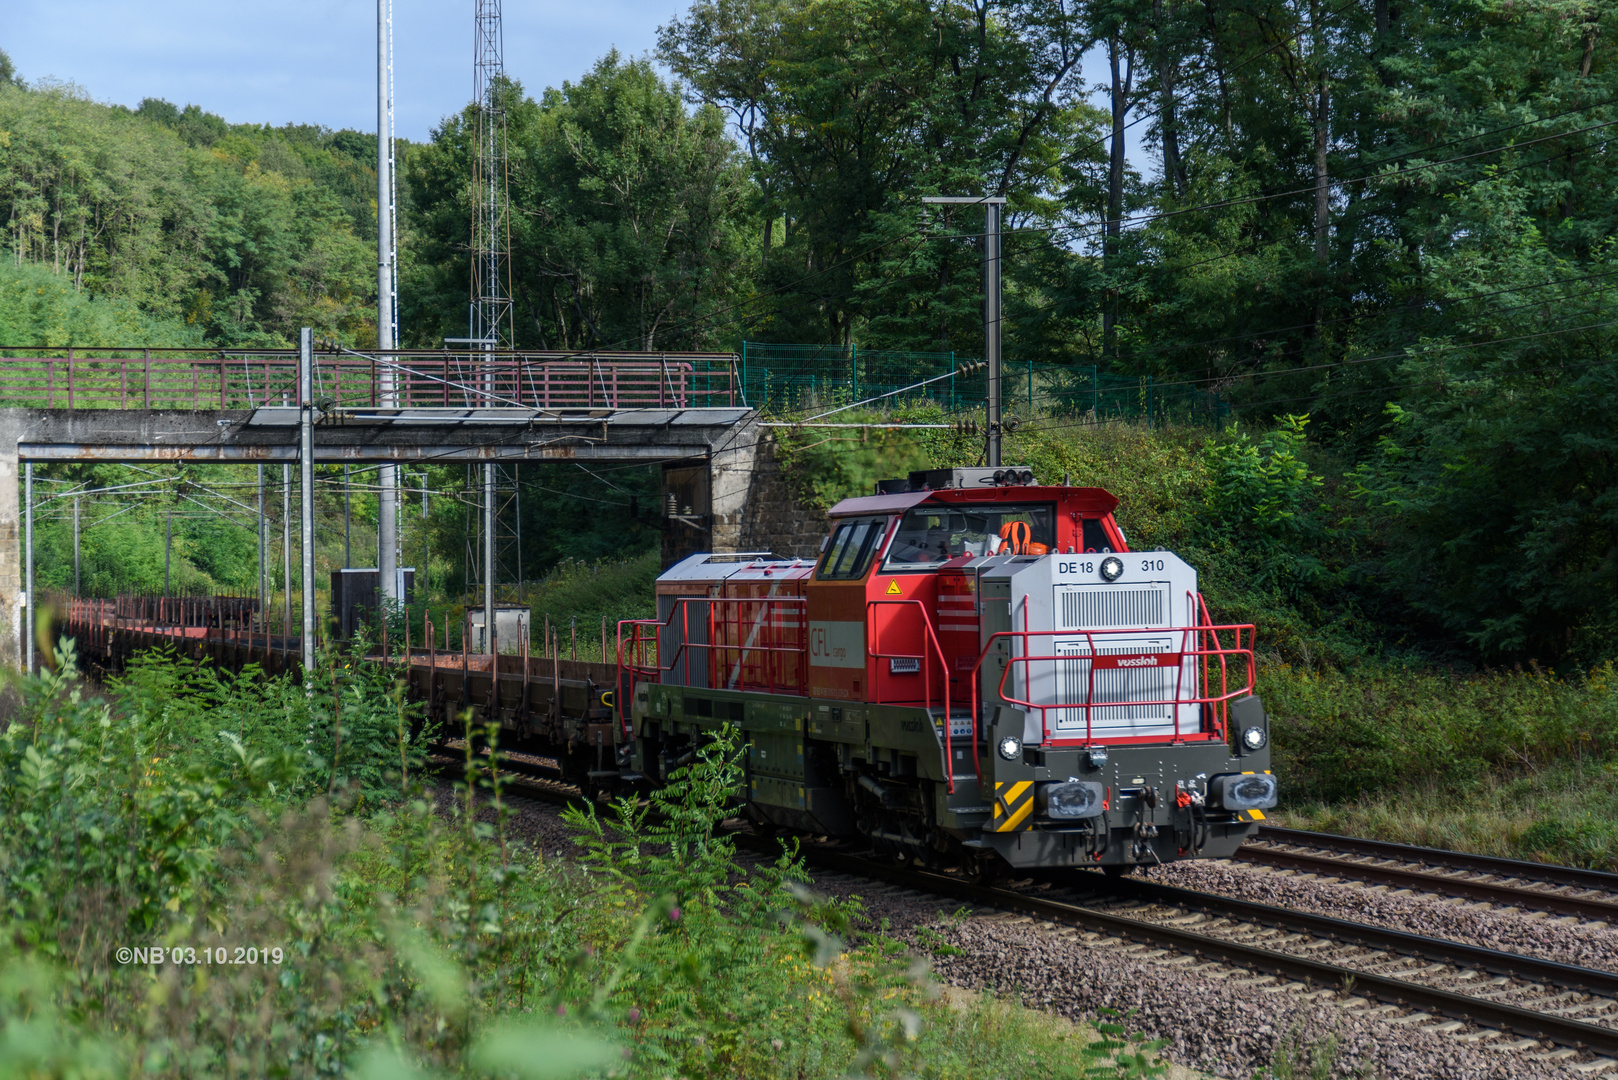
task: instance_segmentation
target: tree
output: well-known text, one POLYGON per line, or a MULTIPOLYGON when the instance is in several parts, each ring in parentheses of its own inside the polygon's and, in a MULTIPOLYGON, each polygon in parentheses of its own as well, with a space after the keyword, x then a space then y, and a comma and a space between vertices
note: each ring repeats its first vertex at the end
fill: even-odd
POLYGON ((1077 74, 1086 41, 1079 17, 1060 0, 928 4, 914 0, 806 2, 799 0, 699 0, 689 14, 660 30, 659 54, 703 102, 724 108, 739 121, 771 220, 783 216, 787 230, 761 279, 773 302, 748 318, 755 331, 777 339, 851 341, 858 325, 864 342, 912 348, 975 349, 982 340, 977 245, 982 220, 965 210, 942 221, 918 203, 922 194, 1006 195, 1016 227, 1052 226, 1060 220, 1058 194, 1063 182, 1061 138, 1094 121, 1077 74))
MULTIPOLYGON (((516 305, 518 342, 549 348, 701 349, 715 344, 745 281, 751 255, 743 238, 751 195, 738 151, 725 134, 723 118, 711 107, 688 114, 679 96, 644 60, 625 61, 612 52, 577 83, 546 91, 539 101, 524 98, 518 84, 505 85, 512 224, 512 294, 516 305)), ((410 181, 416 192, 415 226, 430 238, 440 327, 448 330, 465 311, 450 297, 466 295, 472 114, 469 110, 436 130, 432 144, 410 158, 410 181)))

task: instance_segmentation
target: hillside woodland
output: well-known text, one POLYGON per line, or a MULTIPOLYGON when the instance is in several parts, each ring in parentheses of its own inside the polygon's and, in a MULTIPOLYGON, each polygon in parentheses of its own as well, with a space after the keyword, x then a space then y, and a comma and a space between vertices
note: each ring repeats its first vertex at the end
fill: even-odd
MULTIPOLYGON (((923 206, 924 195, 1004 196, 1007 358, 1215 394, 1218 422, 1065 405, 1015 408, 1005 456, 1042 476, 1113 489, 1133 547, 1174 549, 1194 565, 1215 616, 1256 625, 1288 822, 1618 870, 1618 311, 1615 14, 1596 0, 699 0, 660 30, 656 57, 606 56, 555 87, 501 83, 512 196, 512 341, 531 348, 738 349, 744 340, 978 355, 981 210, 923 206)), ((742 864, 717 825, 741 770, 729 735, 683 764, 651 815, 631 801, 542 828, 514 813, 495 756, 429 778, 426 749, 441 735, 494 744, 499 729, 426 730, 385 671, 348 653, 321 653, 309 683, 219 672, 154 653, 98 685, 80 677, 72 643, 40 638, 46 672, 10 685, 0 769, 0 1073, 43 1077, 400 1076, 1153 1076, 1164 1071, 1123 1016, 1089 1031, 993 998, 941 1002, 924 959, 953 954, 954 916, 904 932, 810 891, 790 845, 774 865, 742 864)), ((201 103, 99 104, 86 87, 20 74, 0 51, 0 355, 90 347, 286 347, 302 326, 361 349, 375 342, 375 137, 360 132, 228 123, 201 103)), ((276 476, 261 510, 249 469, 96 464, 37 469, 37 577, 41 589, 255 591, 258 519, 284 525, 276 476)), ((534 612, 588 645, 597 622, 649 612, 659 544, 657 468, 525 468, 520 546, 534 612)), ((403 342, 424 347, 465 332, 473 106, 447 112, 426 143, 399 146, 403 342)), ((780 428, 774 447, 798 501, 819 507, 914 467, 978 462, 982 412, 901 396, 841 415, 864 429, 780 428)), ((452 618, 465 600, 470 474, 436 464, 408 475, 403 548, 427 587, 408 617, 452 618)), ((377 515, 370 474, 320 471, 318 565, 368 564, 377 515)), ((1335 1047, 1243 1021, 1242 1044, 1272 1050, 1271 1076, 1327 1075, 1335 1047)), ((271 540, 270 586, 292 601, 278 540, 271 540)))
MULTIPOLYGON (((1004 195, 1008 358, 1140 377, 1217 394, 1226 417, 1219 426, 1123 425, 1077 407, 1022 414, 1007 455, 1120 492, 1131 537, 1187 553, 1223 616, 1260 623, 1278 666, 1299 674, 1277 703, 1369 741, 1311 739, 1304 792, 1336 802, 1386 787, 1428 751, 1389 735, 1437 722, 1419 701, 1466 701, 1523 725, 1489 740, 1449 728, 1434 744, 1482 750, 1449 780, 1522 775, 1571 756, 1607 791, 1611 721, 1574 722, 1557 702, 1600 699, 1618 643, 1618 476, 1614 476, 1614 185, 1606 141, 1618 117, 1611 6, 1560 0, 1344 5, 1308 0, 1193 5, 1168 1, 701 0, 661 29, 656 58, 606 55, 576 78, 539 91, 503 82, 513 208, 513 341, 532 348, 736 348, 744 340, 977 353, 981 211, 922 206, 924 194, 1004 195), (1544 724, 1522 720, 1521 700, 1572 724, 1536 751, 1544 724), (1104 60, 1105 79, 1087 84, 1084 57, 1104 60)), ((195 104, 102 105, 75 85, 28 79, 0 61, 0 347, 287 344, 298 325, 359 346, 373 340, 374 139, 364 133, 230 124, 195 104)), ((446 116, 425 143, 400 147, 404 340, 428 345, 464 330, 472 105, 446 116)), ((655 472, 534 469, 526 474, 524 560, 529 577, 566 564, 564 595, 657 547, 655 472)), ((907 461, 976 461, 979 441, 869 432, 824 440, 781 436, 801 497, 823 502, 907 461)), ((442 494, 404 543, 440 565, 434 588, 449 596, 464 588, 465 477, 439 468, 422 485, 442 494)), ((248 532, 181 519, 178 574, 197 587, 242 587, 248 532)), ((124 519, 134 540, 93 554, 96 588, 153 587, 166 504, 153 499, 124 519)), ((65 519, 46 522, 40 571, 49 584, 69 579, 65 519)), ((362 535, 375 505, 363 492, 350 507, 362 535)), ((937 407, 914 403, 867 417, 875 423, 937 407)))

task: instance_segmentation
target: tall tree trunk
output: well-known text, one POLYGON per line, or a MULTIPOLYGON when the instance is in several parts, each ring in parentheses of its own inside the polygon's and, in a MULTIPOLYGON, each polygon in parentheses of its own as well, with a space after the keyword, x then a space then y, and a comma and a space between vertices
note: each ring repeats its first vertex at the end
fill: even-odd
POLYGON ((1311 336, 1319 339, 1324 318, 1324 304, 1329 246, 1329 210, 1330 194, 1327 155, 1329 131, 1329 80, 1323 34, 1320 21, 1319 0, 1309 0, 1312 34, 1312 55, 1316 79, 1314 98, 1314 156, 1315 202, 1314 226, 1318 284, 1311 336))
POLYGON ((1579 76, 1581 80, 1587 78, 1592 68, 1594 52, 1597 36, 1599 32, 1599 14, 1593 10, 1586 15, 1583 56, 1581 60, 1579 76))
POLYGON ((1184 196, 1188 183, 1180 155, 1175 95, 1177 70, 1177 60, 1170 43, 1166 25, 1164 0, 1154 0, 1158 78, 1161 105, 1159 109, 1164 178, 1176 196, 1184 196))
POLYGON ((1324 264, 1328 256, 1329 212, 1329 179, 1327 163, 1329 89, 1324 71, 1321 71, 1317 87, 1314 144, 1315 212, 1314 230, 1315 234, 1315 253, 1317 260, 1324 264))
POLYGON ((1393 78, 1385 63, 1391 50, 1390 33, 1393 19, 1389 0, 1374 0, 1374 15, 1375 37, 1373 54, 1379 78, 1384 87, 1392 87, 1393 78))
POLYGON ((1110 280, 1110 275, 1115 271, 1121 228, 1125 166, 1125 119, 1132 79, 1132 55, 1123 55, 1127 50, 1116 32, 1109 38, 1108 48, 1111 82, 1111 114, 1112 124, 1105 234, 1103 250, 1103 271, 1107 286, 1103 300, 1103 356, 1110 361, 1117 356, 1116 328, 1118 290, 1110 280))

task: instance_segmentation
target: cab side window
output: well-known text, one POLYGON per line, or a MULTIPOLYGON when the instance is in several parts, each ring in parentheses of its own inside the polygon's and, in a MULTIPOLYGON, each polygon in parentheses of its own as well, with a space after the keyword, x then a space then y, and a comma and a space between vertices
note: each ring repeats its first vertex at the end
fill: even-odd
POLYGON ((846 519, 838 524, 817 575, 818 580, 857 580, 864 576, 881 545, 886 529, 886 519, 881 518, 846 519))
POLYGON ((1085 519, 1082 523, 1082 531, 1083 549, 1085 553, 1109 553, 1113 551, 1111 541, 1108 537, 1101 521, 1097 519, 1085 519))

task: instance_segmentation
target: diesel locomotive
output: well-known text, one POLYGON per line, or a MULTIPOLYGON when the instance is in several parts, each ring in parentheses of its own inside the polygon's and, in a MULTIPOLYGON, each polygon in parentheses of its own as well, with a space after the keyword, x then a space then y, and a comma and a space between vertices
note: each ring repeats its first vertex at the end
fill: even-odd
POLYGON ((1254 689, 1253 626, 1214 624, 1198 591, 1196 571, 1169 551, 1132 551, 1113 514, 1119 501, 1104 489, 1040 484, 1026 468, 921 471, 834 506, 819 558, 787 560, 749 555, 696 554, 672 566, 657 581, 657 618, 620 624, 615 708, 622 780, 664 782, 720 724, 735 724, 744 738, 747 813, 764 825, 835 836, 861 834, 902 860, 987 873, 997 867, 1098 866, 1112 874, 1188 858, 1230 856, 1276 802, 1279 786, 1269 767, 1269 722, 1254 689))

